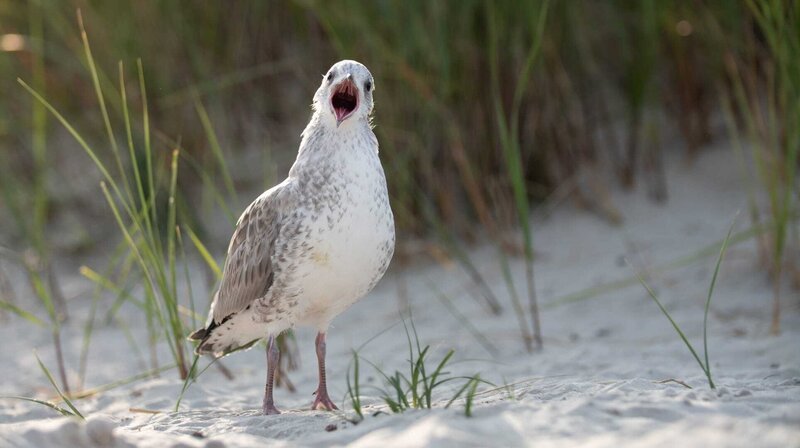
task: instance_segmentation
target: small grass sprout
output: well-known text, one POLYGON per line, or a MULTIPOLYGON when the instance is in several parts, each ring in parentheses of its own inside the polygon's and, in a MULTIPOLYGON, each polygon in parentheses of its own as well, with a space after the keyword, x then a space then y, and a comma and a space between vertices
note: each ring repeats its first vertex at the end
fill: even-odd
POLYGON ((708 353, 707 332, 708 314, 714 289, 721 264, 725 254, 731 235, 735 223, 734 219, 725 238, 722 243, 706 299, 704 311, 703 328, 703 340, 704 360, 701 360, 697 352, 680 327, 674 320, 658 298, 657 294, 653 291, 639 272, 637 270, 636 275, 639 281, 676 331, 705 374, 710 388, 715 389, 716 387, 712 377, 708 353))
MULTIPOLYGON (((384 387, 377 387, 381 399, 392 413, 402 413, 411 409, 432 409, 436 402, 434 392, 443 384, 463 379, 464 383, 449 400, 444 407, 447 408, 466 393, 466 405, 465 414, 470 417, 474 399, 479 383, 493 385, 476 374, 468 377, 452 375, 446 368, 450 363, 456 351, 450 349, 435 365, 430 363, 430 345, 422 347, 412 320, 410 332, 404 320, 409 352, 408 371, 402 372, 398 370, 389 374, 374 363, 364 359, 384 381, 384 387)), ((347 396, 360 421, 363 417, 363 411, 359 379, 360 367, 358 351, 353 351, 353 361, 347 372, 347 396)))
MULTIPOLYGON (((36 359, 39 366, 62 401, 70 408, 71 414, 81 419, 85 419, 83 415, 78 410, 74 405, 68 396, 63 393, 56 383, 52 375, 36 353, 33 353, 36 359)), ((55 406, 54 409, 59 410, 55 406)))

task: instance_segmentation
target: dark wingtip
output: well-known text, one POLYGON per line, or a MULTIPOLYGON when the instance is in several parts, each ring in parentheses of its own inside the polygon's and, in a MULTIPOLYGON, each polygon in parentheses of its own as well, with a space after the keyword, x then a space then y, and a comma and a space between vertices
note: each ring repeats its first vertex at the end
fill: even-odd
POLYGON ((212 320, 208 326, 204 328, 199 329, 195 331, 190 335, 188 337, 189 340, 194 341, 203 341, 207 337, 208 337, 213 329, 218 326, 213 320, 212 320))
POLYGON ((202 328, 195 331, 188 336, 188 339, 192 341, 197 341, 201 340, 206 337, 207 333, 208 335, 208 331, 206 328, 202 328))

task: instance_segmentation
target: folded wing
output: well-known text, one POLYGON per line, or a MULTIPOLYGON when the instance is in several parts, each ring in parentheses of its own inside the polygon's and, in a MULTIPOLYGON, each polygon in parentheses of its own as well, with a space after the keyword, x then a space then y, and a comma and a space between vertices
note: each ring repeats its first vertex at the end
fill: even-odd
POLYGON ((264 296, 272 285, 274 278, 272 259, 275 248, 275 242, 280 231, 282 211, 290 191, 290 185, 283 183, 264 193, 251 204, 240 217, 229 246, 220 287, 217 293, 213 311, 213 321, 218 324, 228 316, 244 309, 257 299, 264 296))

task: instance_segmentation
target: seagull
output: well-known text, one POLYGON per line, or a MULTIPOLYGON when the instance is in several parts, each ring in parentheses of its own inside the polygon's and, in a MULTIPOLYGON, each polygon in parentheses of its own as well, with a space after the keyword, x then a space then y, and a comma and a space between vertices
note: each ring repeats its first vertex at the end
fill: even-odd
POLYGON ((385 273, 394 252, 395 229, 385 176, 378 154, 378 142, 372 126, 374 79, 367 67, 356 61, 344 60, 333 65, 325 75, 313 99, 311 120, 303 132, 297 157, 285 180, 262 194, 247 207, 239 219, 229 245, 220 285, 214 296, 206 325, 188 338, 199 342, 195 352, 219 357, 251 346, 262 339, 267 338, 267 376, 262 408, 264 414, 280 414, 273 401, 273 381, 279 358, 279 349, 275 340, 280 333, 296 326, 307 326, 317 330, 316 343, 319 382, 311 409, 338 410, 328 395, 325 370, 326 334, 333 319, 371 291, 385 273))

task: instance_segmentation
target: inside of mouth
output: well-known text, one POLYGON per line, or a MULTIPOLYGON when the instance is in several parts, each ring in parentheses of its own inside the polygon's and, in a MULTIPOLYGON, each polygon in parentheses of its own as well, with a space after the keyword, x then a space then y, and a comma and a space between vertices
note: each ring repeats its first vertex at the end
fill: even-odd
POLYGON ((331 100, 331 104, 338 119, 342 119, 354 111, 357 105, 356 87, 350 82, 345 82, 338 86, 331 100))

